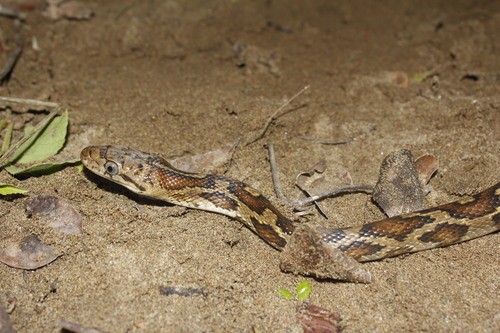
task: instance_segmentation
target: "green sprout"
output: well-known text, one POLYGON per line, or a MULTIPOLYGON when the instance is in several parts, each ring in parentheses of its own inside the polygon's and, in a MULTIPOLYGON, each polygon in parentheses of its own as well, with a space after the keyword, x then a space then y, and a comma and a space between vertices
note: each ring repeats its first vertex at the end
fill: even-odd
POLYGON ((303 280, 296 285, 295 289, 295 293, 285 289, 281 288, 278 291, 279 296, 283 298, 288 300, 292 299, 296 296, 298 300, 304 300, 308 297, 312 290, 311 286, 307 280, 303 280))

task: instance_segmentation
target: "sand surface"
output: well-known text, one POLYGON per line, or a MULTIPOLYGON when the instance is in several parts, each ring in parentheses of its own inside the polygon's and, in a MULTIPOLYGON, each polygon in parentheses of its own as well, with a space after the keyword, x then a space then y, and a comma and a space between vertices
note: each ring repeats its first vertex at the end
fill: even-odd
MULTIPOLYGON (((305 223, 312 221, 333 227, 357 224, 385 217, 366 193, 345 195, 322 201, 330 220, 317 215, 300 219, 274 196, 266 143, 274 143, 285 194, 293 198, 295 176, 324 157, 330 165, 347 169, 355 183, 375 183, 383 157, 396 149, 409 148, 415 156, 430 152, 440 160, 439 172, 431 181, 426 207, 444 203, 486 188, 498 181, 499 149, 499 47, 500 13, 497 1, 147 1, 115 0, 86 2, 95 15, 89 20, 51 20, 41 15, 43 2, 27 0, 28 19, 19 25, 7 18, 0 18, 3 42, 10 40, 19 29, 25 34, 25 48, 8 83, 0 86, 0 95, 55 101, 70 109, 71 126, 65 151, 76 158, 83 147, 92 144, 122 144, 170 157, 202 153, 242 139, 226 175, 248 182, 268 196, 286 215, 305 223), (248 145, 260 132, 270 114, 307 84, 311 88, 292 103, 289 112, 275 120, 263 139, 248 145), (325 145, 303 137, 329 141, 355 139, 344 145, 325 145), (414 75, 430 71, 422 82, 411 80, 414 75), (31 47, 35 38, 39 49, 31 47)), ((278 288, 291 289, 304 278, 279 271, 279 254, 238 222, 224 216, 146 201, 114 185, 71 167, 48 176, 18 180, 1 171, 0 182, 11 182, 30 190, 27 195, 0 201, 0 236, 34 234, 61 250, 63 255, 48 266, 29 272, 0 265, 0 301, 15 303, 10 322, 20 332, 56 332, 61 319, 112 332, 302 332, 294 316, 298 302, 277 297, 278 288), (65 197, 84 217, 84 234, 64 237, 24 214, 25 201, 41 193, 65 197), (160 287, 202 288, 205 294, 186 297, 160 294, 160 287)), ((500 332, 499 277, 499 234, 494 234, 462 244, 365 264, 377 280, 369 285, 307 279, 312 287, 310 302, 341 314, 346 332, 500 332)))

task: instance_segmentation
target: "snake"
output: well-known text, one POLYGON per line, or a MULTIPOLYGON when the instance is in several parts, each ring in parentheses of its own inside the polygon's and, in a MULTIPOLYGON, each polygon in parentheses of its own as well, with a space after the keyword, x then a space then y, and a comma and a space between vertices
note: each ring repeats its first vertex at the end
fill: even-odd
MULTIPOLYGON (((297 227, 296 223, 280 212, 263 194, 246 183, 220 175, 192 173, 176 169, 163 157, 124 146, 104 145, 86 147, 81 152, 81 161, 88 170, 102 177, 120 185, 135 193, 145 197, 160 200, 176 205, 223 214, 241 222, 274 248, 283 251, 297 227)), ((471 196, 464 197, 456 201, 419 211, 413 212, 355 226, 329 229, 320 226, 315 229, 323 243, 332 247, 361 262, 378 260, 398 255, 446 246, 465 241, 498 231, 500 227, 500 182, 495 185, 471 196)))

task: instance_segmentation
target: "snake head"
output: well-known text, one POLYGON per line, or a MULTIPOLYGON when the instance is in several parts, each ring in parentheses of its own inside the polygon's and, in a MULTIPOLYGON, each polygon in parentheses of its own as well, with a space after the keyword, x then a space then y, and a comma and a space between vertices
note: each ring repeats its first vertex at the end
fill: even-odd
POLYGON ((104 146, 90 146, 83 149, 80 155, 83 165, 89 170, 98 175, 121 185, 138 194, 146 194, 151 185, 145 172, 145 168, 151 155, 138 150, 122 146, 114 146, 106 145, 104 146))

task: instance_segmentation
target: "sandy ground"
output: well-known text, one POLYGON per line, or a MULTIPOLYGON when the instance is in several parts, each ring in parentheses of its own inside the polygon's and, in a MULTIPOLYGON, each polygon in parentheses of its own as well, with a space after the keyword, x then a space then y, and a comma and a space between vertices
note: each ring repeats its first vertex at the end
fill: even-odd
MULTIPOLYGON (((355 183, 375 183, 382 158, 395 149, 410 148, 416 157, 426 152, 438 156, 441 167, 431 182, 432 191, 426 198, 426 206, 433 206, 482 189, 498 181, 499 76, 498 72, 500 13, 497 1, 134 1, 128 0, 88 1, 94 15, 89 21, 51 20, 41 15, 43 2, 25 0, 29 18, 22 24, 0 17, 3 41, 8 41, 18 29, 26 35, 25 49, 8 83, 0 86, 0 95, 55 101, 70 109, 71 127, 66 151, 76 157, 85 145, 106 143, 132 146, 169 157, 205 152, 242 138, 227 175, 250 183, 269 197, 291 218, 292 209, 278 202, 273 192, 266 143, 274 143, 286 196, 293 196, 295 176, 322 158, 349 171, 355 183), (262 140, 246 145, 259 134, 269 114, 306 85, 311 88, 291 105, 298 108, 277 119, 262 140), (333 141, 356 137, 345 145, 326 145, 306 140, 304 136, 333 141), (404 77, 431 71, 425 81, 405 83, 404 77), (32 49, 33 37, 37 40, 39 50, 32 49)), ((58 331, 58 320, 66 320, 112 332, 158 331, 185 332, 301 332, 294 315, 298 302, 277 297, 278 288, 291 289, 304 278, 280 272, 278 253, 240 224, 224 216, 150 202, 95 177, 69 168, 51 175, 20 181, 0 172, 0 182, 10 181, 31 191, 27 195, 0 201, 0 236, 37 233, 43 241, 56 245, 65 255, 44 268, 27 272, 0 264, 0 301, 14 300, 15 306, 9 317, 18 332, 58 331), (63 237, 25 216, 24 206, 29 197, 48 193, 67 198, 84 217, 84 234, 63 237), (202 288, 206 294, 187 297, 161 295, 160 287, 202 288)), ((309 301, 341 314, 346 332, 399 332, 403 331, 500 332, 498 233, 458 245, 365 264, 377 280, 368 286, 307 278, 313 288, 309 301)), ((384 217, 366 194, 351 194, 328 199, 323 204, 331 219, 325 220, 318 215, 305 219, 331 226, 347 226, 384 217)))

